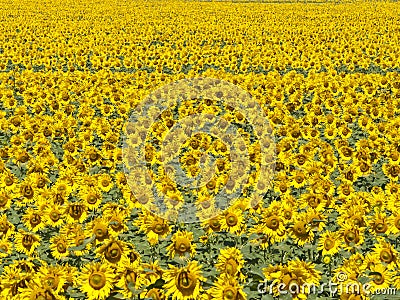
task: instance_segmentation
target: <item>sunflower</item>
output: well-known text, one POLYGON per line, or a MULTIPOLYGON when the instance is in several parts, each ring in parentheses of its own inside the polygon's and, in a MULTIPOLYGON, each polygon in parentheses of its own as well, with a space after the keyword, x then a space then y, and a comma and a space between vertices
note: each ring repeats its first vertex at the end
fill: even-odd
POLYGON ((305 214, 298 214, 296 219, 292 227, 290 227, 288 231, 290 236, 291 236, 298 245, 302 246, 306 243, 307 243, 311 242, 314 238, 314 234, 309 225, 307 221, 306 216, 305 214))
POLYGON ((43 218, 46 225, 53 227, 61 227, 65 220, 65 218, 63 214, 63 210, 64 210, 62 206, 58 204, 52 204, 45 207, 43 213, 43 218))
POLYGON ((196 254, 195 247, 196 249, 195 244, 191 243, 193 242, 193 234, 192 232, 182 231, 179 230, 172 236, 171 241, 172 243, 166 248, 168 256, 172 258, 177 254, 181 257, 186 255, 190 255, 192 257, 196 254))
POLYGON ((7 219, 7 215, 6 214, 2 214, 1 216, 0 214, 0 238, 3 239, 7 239, 15 233, 15 226, 7 219))
POLYGON ((0 188, 0 211, 7 210, 11 207, 12 199, 11 193, 6 191, 5 188, 0 188))
MULTIPOLYGON (((60 234, 63 235, 67 236, 68 240, 68 245, 72 246, 73 247, 79 247, 83 245, 87 236, 84 230, 81 225, 68 224, 68 225, 63 227, 60 231, 60 234)), ((69 251, 73 251, 72 253, 77 256, 81 256, 87 254, 91 245, 89 242, 83 249, 79 250, 74 250, 68 249, 69 251)), ((60 246, 63 252, 63 248, 62 247, 66 244, 62 243, 60 246)))
POLYGON ((271 208, 271 204, 270 207, 264 211, 262 213, 261 225, 262 227, 262 233, 269 237, 269 242, 274 243, 280 242, 284 240, 286 236, 286 231, 283 220, 282 219, 279 215, 279 211, 272 211, 271 208))
POLYGON ((98 217, 94 219, 94 220, 87 224, 86 228, 86 232, 85 236, 90 236, 94 235, 96 243, 100 243, 109 238, 109 232, 107 219, 103 217, 98 217))
POLYGON ((80 189, 79 193, 80 199, 84 202, 87 207, 87 208, 92 210, 98 208, 102 201, 102 195, 101 190, 97 187, 83 187, 85 188, 80 189))
POLYGON ((202 226, 208 235, 214 232, 220 232, 221 230, 222 223, 221 220, 221 216, 218 215, 214 217, 203 221, 202 224, 202 226))
POLYGON ((240 279, 238 280, 245 280, 245 276, 242 274, 241 270, 244 265, 244 261, 243 256, 239 249, 231 247, 232 248, 221 249, 218 257, 218 261, 215 265, 215 267, 220 273, 229 277, 235 277, 240 279))
POLYGON ((35 281, 47 290, 52 292, 52 294, 59 294, 62 290, 66 281, 66 277, 62 266, 50 266, 45 263, 39 269, 35 277, 35 281))
POLYGON ((394 273, 385 266, 381 264, 375 264, 370 267, 369 279, 370 278, 371 278, 369 291, 372 293, 376 291, 382 291, 390 287, 394 276, 394 273))
POLYGON ((141 214, 138 219, 134 221, 134 225, 139 226, 141 231, 142 229, 146 233, 149 243, 153 245, 157 244, 160 238, 165 238, 169 234, 171 230, 170 226, 166 220, 156 215, 151 214, 146 211, 141 214))
POLYGON ((378 260, 387 267, 388 270, 391 270, 397 267, 398 263, 398 253, 390 243, 386 241, 383 237, 379 236, 377 238, 378 242, 379 243, 374 245, 373 254, 376 258, 378 260))
POLYGON ((29 274, 21 273, 14 263, 11 265, 5 266, 0 277, 1 281, 1 285, 2 291, 1 289, 0 295, 5 299, 11 299, 16 296, 21 288, 27 287, 27 284, 31 279, 30 271, 29 274))
MULTIPOLYGON (((359 227, 366 227, 365 214, 367 213, 366 206, 368 205, 362 205, 353 203, 353 200, 337 210, 341 213, 337 219, 338 224, 341 226, 345 225, 343 224, 348 224, 352 226, 359 227)), ((354 200, 354 202, 361 202, 360 200, 361 196, 356 196, 354 200)))
POLYGON ((344 224, 341 228, 339 232, 345 243, 342 248, 348 251, 349 251, 353 249, 355 245, 356 246, 362 245, 364 241, 364 229, 366 228, 359 228, 355 227, 352 225, 344 224))
POLYGON ((312 230, 317 231, 322 231, 325 226, 326 226, 326 222, 327 216, 325 215, 321 212, 319 212, 314 209, 309 208, 309 209, 306 210, 306 219, 308 223, 312 230))
POLYGON ((11 243, 8 239, 2 238, 4 239, 0 239, 0 257, 1 259, 6 257, 10 255, 12 253, 13 247, 13 243, 11 243))
POLYGON ((299 297, 298 296, 302 296, 303 292, 306 292, 306 291, 301 291, 301 288, 303 286, 304 283, 308 283, 308 281, 307 280, 309 275, 306 273, 307 271, 301 268, 299 268, 295 266, 290 267, 286 265, 269 266, 269 267, 263 269, 263 272, 267 280, 274 280, 274 281, 278 281, 281 285, 278 284, 273 286, 272 291, 274 296, 278 296, 283 293, 283 291, 286 291, 286 293, 290 293, 292 295, 293 298, 299 297), (280 286, 280 289, 278 290, 277 286, 279 285, 280 286))
POLYGON ((85 265, 80 273, 78 281, 80 288, 86 295, 87 299, 91 300, 104 299, 108 297, 113 287, 113 283, 115 279, 115 275, 113 271, 109 266, 105 264, 95 263, 91 263, 85 265))
POLYGON ((285 225, 291 222, 295 216, 294 205, 290 201, 286 201, 284 200, 282 205, 281 206, 280 213, 281 219, 284 224, 285 225))
POLYGON ((128 248, 126 243, 113 237, 109 239, 105 240, 101 246, 96 249, 96 253, 100 256, 103 262, 107 262, 113 265, 124 265, 127 261, 128 260, 127 253, 128 248))
POLYGON ((104 192, 108 192, 113 188, 114 184, 112 178, 109 174, 103 173, 105 174, 99 174, 97 177, 98 183, 97 187, 102 191, 104 192))
POLYGON ((68 248, 72 247, 71 246, 70 242, 67 237, 67 236, 60 234, 62 235, 57 235, 50 238, 50 249, 52 254, 56 259, 60 259, 68 257, 69 253, 68 248))
POLYGON ((375 236, 388 233, 389 226, 388 221, 388 217, 387 219, 386 213, 382 212, 379 211, 379 208, 375 208, 375 214, 369 218, 370 232, 375 236))
POLYGON ((309 207, 318 211, 319 211, 323 210, 326 206, 326 199, 317 194, 311 193, 303 193, 300 198, 300 203, 298 204, 300 208, 304 208, 309 207))
POLYGON ((212 299, 221 300, 234 299, 239 300, 243 300, 247 299, 247 295, 243 290, 243 288, 234 277, 230 276, 219 276, 215 282, 214 281, 213 286, 209 291, 209 293, 212 297, 212 299))
POLYGON ((53 291, 46 288, 36 281, 30 281, 32 282, 28 282, 21 287, 18 288, 18 295, 19 299, 57 299, 61 297, 56 293, 53 291))
POLYGON ((297 189, 302 187, 306 185, 307 184, 307 180, 305 175, 303 171, 299 170, 296 170, 291 174, 290 179, 290 185, 297 189))
POLYGON ((25 226, 29 231, 36 232, 41 229, 45 227, 45 223, 42 217, 42 212, 41 212, 30 207, 26 209, 25 213, 22 218, 23 222, 25 226))
POLYGON ((15 238, 14 243, 16 251, 26 254, 27 256, 31 256, 35 251, 35 250, 40 244, 41 239, 40 236, 29 232, 27 232, 21 229, 20 228, 16 234, 15 233, 15 238))
MULTIPOLYGON (((116 237, 120 234, 125 232, 128 230, 128 226, 126 224, 126 215, 122 213, 115 212, 115 213, 106 218, 108 219, 110 225, 109 226, 110 232, 109 230, 110 235, 116 237)), ((104 206, 103 208, 103 216, 104 214, 104 206)))
POLYGON ((382 165, 382 169, 384 173, 389 179, 393 181, 397 181, 399 179, 400 171, 400 167, 398 163, 394 164, 395 163, 387 163, 382 165))
POLYGON ((144 275, 144 271, 142 266, 138 262, 118 266, 116 270, 116 282, 115 286, 121 289, 119 292, 126 298, 133 298, 135 294, 139 294, 139 290, 146 282, 144 275))
POLYGON ((326 139, 331 140, 335 139, 338 134, 338 130, 337 130, 336 126, 327 124, 329 125, 327 125, 325 126, 324 131, 324 135, 326 139))
POLYGON ((163 277, 165 281, 164 288, 167 292, 166 293, 166 297, 171 296, 173 300, 196 299, 199 295, 202 289, 200 284, 206 280, 202 275, 201 268, 197 261, 189 261, 186 267, 179 268, 171 265, 169 265, 169 269, 164 272, 163 277))
POLYGON ((65 214, 67 223, 83 223, 83 222, 87 217, 87 207, 84 203, 80 202, 71 202, 66 206, 64 208, 63 214, 64 216, 65 214))
POLYGON ((156 288, 151 288, 151 289, 144 291, 142 297, 143 297, 147 299, 161 300, 165 300, 165 293, 162 289, 156 288))
POLYGON ((316 266, 314 263, 308 262, 303 261, 297 258, 294 260, 292 260, 288 262, 288 268, 292 270, 303 270, 306 272, 307 276, 307 283, 312 283, 318 286, 321 278, 322 272, 318 270, 316 270, 316 266))
POLYGON ((339 233, 330 231, 325 231, 325 232, 321 234, 320 238, 318 240, 318 246, 317 250, 318 250, 322 251, 322 255, 325 256, 325 255, 329 255, 333 256, 335 254, 339 252, 341 245, 340 237, 339 233))
POLYGON ((239 208, 231 207, 230 207, 223 213, 223 217, 220 218, 221 224, 221 230, 227 231, 234 234, 240 235, 243 231, 244 230, 243 225, 244 227, 243 220, 243 212, 239 208))

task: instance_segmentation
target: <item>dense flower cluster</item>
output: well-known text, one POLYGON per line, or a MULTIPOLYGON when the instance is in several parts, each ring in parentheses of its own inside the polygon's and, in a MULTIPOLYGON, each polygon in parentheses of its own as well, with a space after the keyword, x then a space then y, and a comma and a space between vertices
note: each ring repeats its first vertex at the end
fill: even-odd
MULTIPOLYGON (((169 299, 246 299, 261 297, 257 288, 262 281, 319 285, 344 274, 350 284, 370 283, 372 291, 390 287, 400 288, 399 249, 400 217, 399 209, 400 141, 398 133, 400 104, 399 7, 396 3, 316 4, 282 4, 146 0, 130 1, 47 0, 43 1, 3 1, 0 10, 0 278, 0 299, 169 299), (142 208, 143 199, 133 196, 124 172, 122 146, 124 124, 132 111, 149 92, 170 82, 200 76, 226 80, 246 90, 259 102, 269 119, 276 144, 276 167, 271 189, 257 206, 251 207, 244 196, 222 213, 199 224, 172 223, 142 208)), ((200 147, 217 156, 219 175, 205 186, 203 196, 210 199, 213 190, 227 184, 226 176, 231 170, 224 142, 205 134, 197 134, 179 147, 179 160, 189 177, 199 174, 200 147)), ((156 139, 163 137, 174 122, 198 109, 216 113, 221 108, 215 103, 200 104, 188 102, 172 117, 166 113, 151 126, 156 139)), ((157 149, 149 142, 145 152, 159 189, 174 194, 174 183, 160 173, 157 149)), ((342 290, 339 299, 370 299, 367 294, 352 295, 342 290)), ((257 143, 247 143, 250 157, 257 166, 257 143)), ((242 122, 242 116, 233 110, 227 116, 228 122, 242 122)), ((307 299, 307 293, 291 293, 294 299, 307 299)))

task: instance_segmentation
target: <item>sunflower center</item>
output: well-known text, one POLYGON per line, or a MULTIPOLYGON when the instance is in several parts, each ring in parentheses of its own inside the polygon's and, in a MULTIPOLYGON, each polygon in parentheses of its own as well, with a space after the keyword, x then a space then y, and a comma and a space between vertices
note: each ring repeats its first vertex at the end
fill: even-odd
POLYGON ((97 199, 96 195, 92 194, 90 194, 87 199, 87 201, 89 204, 93 204, 92 205, 96 203, 97 199))
POLYGON ((5 181, 6 186, 11 186, 13 183, 13 181, 11 177, 7 177, 6 176, 5 181))
POLYGON ((178 285, 178 289, 186 292, 194 290, 194 289, 196 285, 196 281, 191 274, 186 271, 182 271, 178 276, 178 280, 177 281, 178 285))
POLYGON ((63 243, 61 242, 57 244, 57 251, 61 253, 65 253, 66 251, 66 245, 63 243))
POLYGON ((30 224, 34 227, 38 225, 38 223, 39 225, 41 221, 41 217, 37 214, 33 214, 31 218, 30 219, 30 224))
POLYGON ((393 256, 390 250, 386 249, 385 249, 381 251, 380 256, 381 260, 386 263, 391 263, 393 260, 393 256))
POLYGON ((296 234, 300 236, 306 236, 307 234, 306 222, 302 221, 299 221, 294 225, 293 230, 295 233, 296 234))
POLYGON ((285 211, 284 216, 284 218, 288 220, 291 219, 292 215, 291 211, 285 211))
POLYGON ((107 229, 105 228, 101 228, 104 226, 100 227, 99 227, 94 230, 94 232, 96 236, 97 239, 104 239, 107 235, 107 229))
POLYGON ((80 205, 72 205, 70 208, 70 216, 76 220, 80 218, 83 213, 83 207, 80 205))
POLYGON ((295 294, 299 288, 300 286, 298 280, 294 279, 291 279, 289 283, 288 288, 290 292, 290 293, 295 294))
POLYGON ((53 210, 50 214, 50 218, 53 222, 57 222, 60 218, 60 214, 58 212, 54 211, 53 210))
POLYGON ((0 207, 2 207, 6 205, 7 203, 7 198, 5 196, 1 195, 0 198, 0 207))
POLYGON ((117 231, 122 229, 122 227, 121 223, 117 220, 113 220, 115 219, 111 220, 111 222, 114 222, 110 225, 113 230, 117 231))
POLYGON ((122 255, 120 246, 115 242, 113 242, 107 249, 106 254, 105 252, 105 257, 109 262, 114 263, 119 261, 122 255))
POLYGON ((386 232, 387 228, 387 225, 382 221, 378 221, 375 226, 375 228, 374 228, 377 233, 382 233, 386 232))
POLYGON ((84 237, 81 237, 76 240, 76 245, 79 246, 83 244, 85 240, 84 237))
POLYGON ((38 188, 42 188, 45 186, 45 182, 46 183, 44 179, 39 179, 37 185, 38 188))
POLYGON ((384 283, 384 276, 383 278, 382 274, 378 273, 380 274, 376 274, 375 273, 373 282, 378 285, 380 285, 384 283))
POLYGON ((360 166, 360 169, 362 172, 366 172, 370 169, 369 168, 368 164, 364 163, 363 162, 360 166))
POLYGON ((400 215, 398 216, 397 216, 394 222, 395 227, 400 230, 400 215))
POLYGON ((164 227, 163 225, 158 223, 158 225, 157 223, 155 227, 154 225, 154 232, 158 234, 160 234, 164 231, 164 227))
POLYGON ((225 269, 226 273, 230 275, 235 275, 237 271, 238 267, 237 261, 231 258, 226 262, 225 269))
POLYGON ((210 201, 206 201, 208 200, 201 202, 201 204, 204 209, 208 209, 211 205, 210 201))
POLYGON ((301 155, 302 156, 299 156, 297 161, 299 165, 303 165, 306 161, 306 160, 305 156, 301 155))
POLYGON ((230 287, 226 288, 223 292, 223 299, 230 300, 236 299, 237 297, 237 292, 234 288, 230 287))
POLYGON ((23 190, 23 193, 24 197, 29 198, 27 199, 31 199, 33 196, 33 189, 29 186, 25 186, 23 190))
POLYGON ((390 175, 394 176, 392 177, 397 177, 400 173, 400 167, 398 166, 393 166, 389 168, 389 171, 390 175))
POLYGON ((207 182, 206 187, 209 189, 214 189, 216 185, 216 184, 215 180, 209 180, 211 181, 207 182))
POLYGON ((48 277, 45 282, 47 286, 53 289, 57 287, 57 283, 58 283, 57 279, 53 277, 48 277))
POLYGON ((299 184, 303 182, 303 176, 299 175, 298 174, 295 178, 295 181, 299 184))
POLYGON ((119 252, 117 249, 114 249, 110 251, 110 257, 114 258, 118 256, 119 252))
POLYGON ((279 218, 275 216, 272 216, 268 218, 266 222, 267 227, 271 229, 275 230, 279 228, 279 218))
POLYGON ((98 290, 102 288, 106 285, 106 278, 103 272, 96 272, 92 274, 91 274, 89 278, 89 283, 92 288, 96 290, 98 290))
POLYGON ((34 241, 33 237, 29 235, 25 235, 22 239, 22 244, 25 248, 30 249, 34 242, 34 241))
POLYGON ((352 242, 357 243, 359 239, 357 233, 352 231, 347 231, 349 232, 346 232, 344 236, 345 240, 347 243, 351 243, 352 242))
POLYGON ((215 231, 220 229, 220 225, 221 226, 219 221, 216 219, 212 219, 209 224, 210 224, 211 229, 215 231))
POLYGON ((9 228, 8 224, 2 223, 0 223, 0 232, 5 233, 7 232, 9 228))
POLYGON ((190 248, 190 242, 188 240, 184 239, 180 239, 176 242, 175 246, 175 250, 180 253, 183 253, 189 250, 190 248))
POLYGON ((232 214, 228 214, 226 217, 226 221, 227 225, 231 227, 235 226, 238 222, 238 219, 236 215, 232 214))
POLYGON ((327 250, 329 250, 333 248, 335 244, 335 241, 332 239, 329 238, 325 240, 324 244, 324 248, 327 250))

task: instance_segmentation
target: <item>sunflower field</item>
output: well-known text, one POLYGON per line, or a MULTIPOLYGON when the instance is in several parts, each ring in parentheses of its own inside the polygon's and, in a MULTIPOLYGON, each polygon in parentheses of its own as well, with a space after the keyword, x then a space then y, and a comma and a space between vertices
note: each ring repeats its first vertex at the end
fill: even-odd
MULTIPOLYGON (((323 2, 263 3, 255 1, 100 0, 2 0, 0 9, 0 300, 116 299, 400 299, 400 196, 400 6, 395 2, 323 2), (236 107, 219 103, 227 94, 216 92, 217 99, 189 97, 178 106, 165 110, 154 120, 142 118, 142 126, 126 126, 133 113, 150 94, 174 83, 197 78, 213 78, 244 90, 255 102, 239 101, 250 109, 257 103, 261 109, 260 114, 244 114, 236 107), (206 211, 216 202, 215 197, 223 187, 227 195, 234 195, 235 201, 201 222, 176 222, 150 209, 148 183, 171 199, 166 210, 185 204, 185 193, 173 179, 180 172, 187 177, 189 187, 203 174, 207 178, 191 199, 206 211), (194 113, 220 116, 219 129, 235 125, 244 141, 234 152, 229 146, 230 134, 221 138, 202 132, 188 133, 182 129, 167 134, 194 113), (149 176, 144 178, 126 169, 126 162, 136 157, 125 152, 126 138, 131 148, 136 138, 146 142, 142 153, 149 176), (164 159, 159 146, 168 138, 171 147, 165 149, 182 168, 163 168, 164 159), (230 160, 233 155, 239 158, 248 156, 249 172, 237 170, 230 160), (270 169, 262 169, 261 146, 271 147, 267 162, 273 162, 270 169), (261 130, 252 130, 249 122, 263 115, 266 121, 261 130), (248 176, 238 195, 233 193, 237 179, 248 176), (214 168, 204 172, 203 166, 211 157, 214 168), (335 284, 336 290, 326 288, 328 283, 335 284), (300 289, 305 284, 318 290, 300 289), (251 196, 258 191, 264 192, 257 198, 251 196), (257 132, 266 137, 257 140, 257 132)), ((185 125, 199 127, 205 120, 196 120, 185 125)), ((156 115, 157 109, 149 104, 148 111, 156 115)), ((174 217, 191 215, 189 209, 174 217)))

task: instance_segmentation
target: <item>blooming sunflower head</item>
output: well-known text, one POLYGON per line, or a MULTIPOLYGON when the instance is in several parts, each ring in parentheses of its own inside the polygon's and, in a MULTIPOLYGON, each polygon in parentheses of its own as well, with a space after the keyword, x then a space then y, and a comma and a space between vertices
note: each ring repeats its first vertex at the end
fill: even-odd
POLYGON ((164 288, 167 292, 166 291, 166 296, 172 296, 172 299, 195 299, 199 296, 201 288, 201 282, 206 280, 201 274, 201 265, 199 265, 197 261, 193 261, 188 263, 187 267, 179 268, 174 266, 170 266, 170 269, 166 271, 163 275, 165 281, 164 288))

